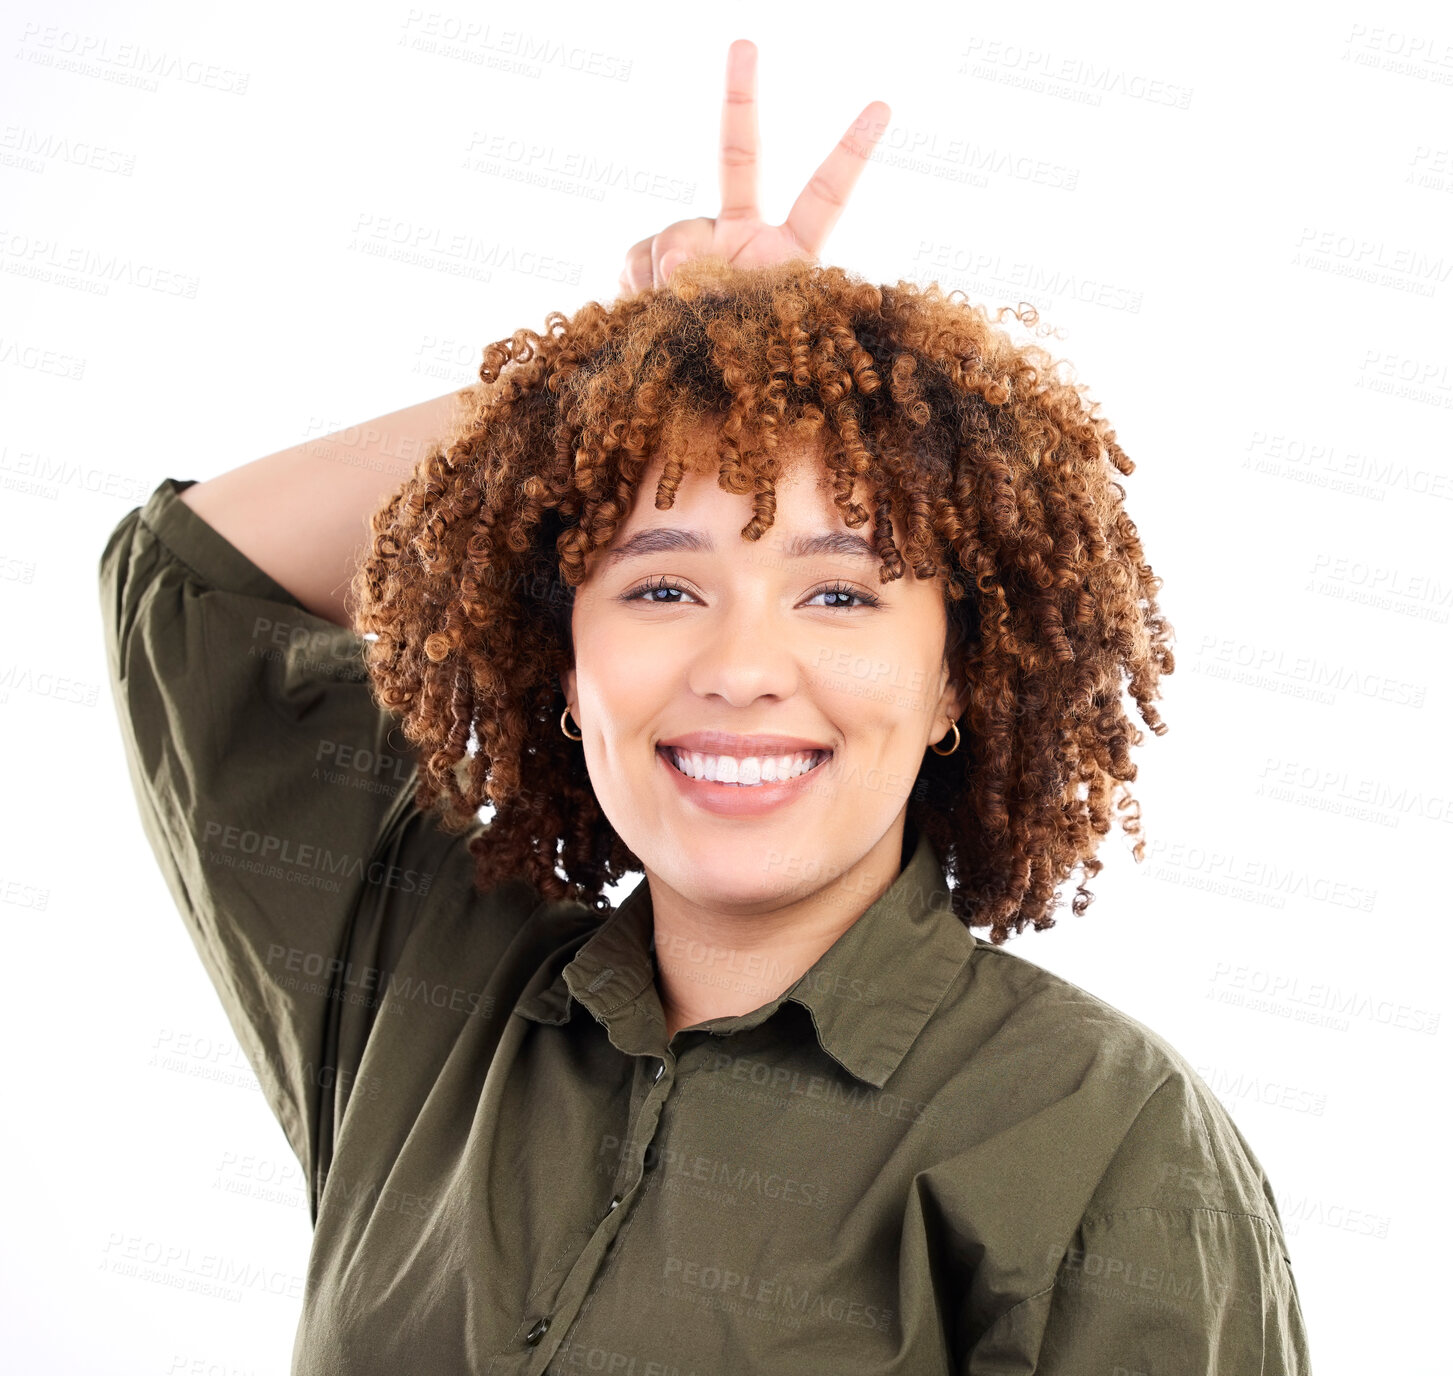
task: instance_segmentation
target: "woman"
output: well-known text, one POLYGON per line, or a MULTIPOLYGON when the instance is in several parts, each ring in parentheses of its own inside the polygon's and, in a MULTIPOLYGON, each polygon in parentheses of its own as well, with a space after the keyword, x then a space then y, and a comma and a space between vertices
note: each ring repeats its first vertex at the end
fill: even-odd
MULTIPOLYGON (((244 1048, 307 1176, 314 1235, 294 1372, 1302 1373, 1309 1369, 1301 1312, 1271 1185, 1231 1119, 1177 1051, 1131 1018, 1003 948, 1008 932, 1052 926, 1057 886, 1078 867, 1077 913, 1142 736, 1122 711, 1122 676, 1153 731, 1158 676, 1174 667, 1152 573, 1121 500, 1131 461, 1048 359, 934 289, 874 287, 815 260, 873 137, 839 146, 778 232, 755 217, 752 45, 734 44, 725 119, 724 214, 636 245, 614 306, 593 303, 486 348, 480 384, 405 482, 374 494, 371 548, 357 561, 338 494, 373 471, 289 451, 200 485, 167 480, 116 528, 100 564, 114 687, 148 835, 244 1048), (646 877, 615 910, 602 890, 635 869, 646 877), (336 587, 355 565, 351 617, 336 587)), ((399 413, 381 428, 439 425, 438 406, 399 413)))

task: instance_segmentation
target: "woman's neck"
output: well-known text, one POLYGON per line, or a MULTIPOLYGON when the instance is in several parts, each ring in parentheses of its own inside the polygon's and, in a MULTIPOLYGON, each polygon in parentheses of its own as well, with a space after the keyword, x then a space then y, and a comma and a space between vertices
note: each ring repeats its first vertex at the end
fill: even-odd
POLYGON ((901 819, 854 866, 817 889, 773 910, 756 913, 727 913, 688 899, 648 871, 653 914, 656 985, 665 1020, 668 1043, 676 1031, 705 1021, 748 1013, 777 997, 800 978, 889 887, 901 873, 912 837, 901 819))

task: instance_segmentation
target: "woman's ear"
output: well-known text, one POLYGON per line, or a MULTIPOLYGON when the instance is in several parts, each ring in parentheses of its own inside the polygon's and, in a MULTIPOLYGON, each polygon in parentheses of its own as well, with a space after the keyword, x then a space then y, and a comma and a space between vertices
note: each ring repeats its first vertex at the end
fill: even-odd
POLYGON ((967 697, 965 684, 948 681, 943 688, 939 702, 939 709, 950 724, 944 727, 945 734, 950 730, 953 723, 959 720, 967 706, 967 697))
POLYGON ((574 716, 573 708, 575 701, 575 669, 572 667, 562 671, 560 678, 561 685, 566 701, 572 708, 572 716, 574 716))

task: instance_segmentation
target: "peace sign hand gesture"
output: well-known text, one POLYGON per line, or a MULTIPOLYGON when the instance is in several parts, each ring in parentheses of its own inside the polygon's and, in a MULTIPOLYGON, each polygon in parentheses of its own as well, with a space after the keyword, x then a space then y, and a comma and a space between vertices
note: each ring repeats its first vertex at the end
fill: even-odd
POLYGON ((619 282, 622 295, 665 284, 676 264, 690 257, 717 256, 746 267, 800 258, 816 260, 892 113, 882 100, 867 105, 799 194, 784 224, 773 226, 763 223, 756 198, 759 142, 756 96, 756 45, 741 38, 729 46, 721 131, 720 179, 722 206, 719 216, 678 221, 630 248, 619 282))

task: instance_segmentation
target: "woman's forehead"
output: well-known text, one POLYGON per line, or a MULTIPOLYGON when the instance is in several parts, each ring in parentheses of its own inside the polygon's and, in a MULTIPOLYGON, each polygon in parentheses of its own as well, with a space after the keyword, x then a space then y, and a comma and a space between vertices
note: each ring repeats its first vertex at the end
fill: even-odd
MULTIPOLYGON (((654 491, 668 457, 680 463, 685 470, 678 487, 676 505, 689 487, 691 494, 718 492, 724 497, 740 496, 749 506, 751 494, 729 493, 719 485, 723 461, 732 451, 722 444, 720 422, 675 416, 668 421, 662 439, 643 474, 638 493, 646 496, 645 511, 654 511, 654 491)), ((778 471, 773 488, 802 487, 801 496, 812 502, 818 493, 830 504, 835 477, 826 462, 826 447, 823 432, 810 435, 785 432, 773 453, 778 471)), ((860 502, 865 498, 861 485, 855 495, 860 502)))
MULTIPOLYGON (((643 473, 628 514, 619 527, 623 534, 648 526, 731 522, 743 527, 753 516, 755 491, 735 492, 721 485, 721 458, 714 448, 675 454, 685 469, 679 479, 669 509, 655 507, 655 489, 664 469, 665 455, 658 454, 643 473)), ((778 470, 771 482, 775 498, 771 528, 761 537, 764 542, 784 532, 793 533, 803 526, 849 529, 833 498, 835 477, 819 453, 811 449, 784 448, 777 453, 778 470)), ((860 483, 853 498, 864 507, 871 507, 871 496, 860 483)))
MULTIPOLYGON (((635 560, 622 560, 627 553, 663 553, 670 549, 722 552, 753 563, 767 562, 793 567, 812 554, 862 563, 864 577, 874 579, 882 561, 874 546, 874 521, 849 527, 833 496, 836 478, 823 459, 821 443, 782 445, 777 452, 779 470, 773 481, 775 499, 768 527, 756 541, 741 534, 754 517, 754 492, 731 492, 720 485, 721 463, 714 435, 694 438, 689 450, 658 451, 643 472, 628 509, 605 548, 591 560, 591 572, 606 566, 626 570, 635 560), (655 488, 664 468, 667 451, 685 466, 668 509, 655 506, 655 488)), ((871 513, 874 509, 874 492, 860 479, 851 499, 871 513)), ((891 519, 892 537, 901 552, 904 547, 904 529, 896 514, 891 519)))
MULTIPOLYGON (((732 491, 720 486, 724 447, 721 441, 722 418, 676 413, 666 416, 661 434, 611 538, 587 557, 587 578, 606 567, 627 568, 616 553, 628 542, 661 531, 670 533, 649 545, 737 550, 755 561, 775 561, 819 536, 816 552, 829 552, 834 548, 820 537, 846 537, 835 548, 841 554, 852 544, 875 545, 876 503, 880 494, 891 498, 890 533, 899 553, 905 552, 906 530, 897 498, 889 485, 878 492, 868 475, 859 476, 848 500, 869 512, 869 521, 850 527, 834 496, 841 479, 825 461, 831 432, 821 425, 814 431, 785 427, 773 452, 777 470, 772 482, 775 498, 766 529, 756 541, 741 533, 753 519, 755 490, 732 491), (683 466, 668 508, 656 507, 656 490, 668 457, 683 466)), ((920 581, 909 566, 903 572, 910 582, 920 581)), ((874 569, 881 567, 882 558, 873 550, 874 569)))

